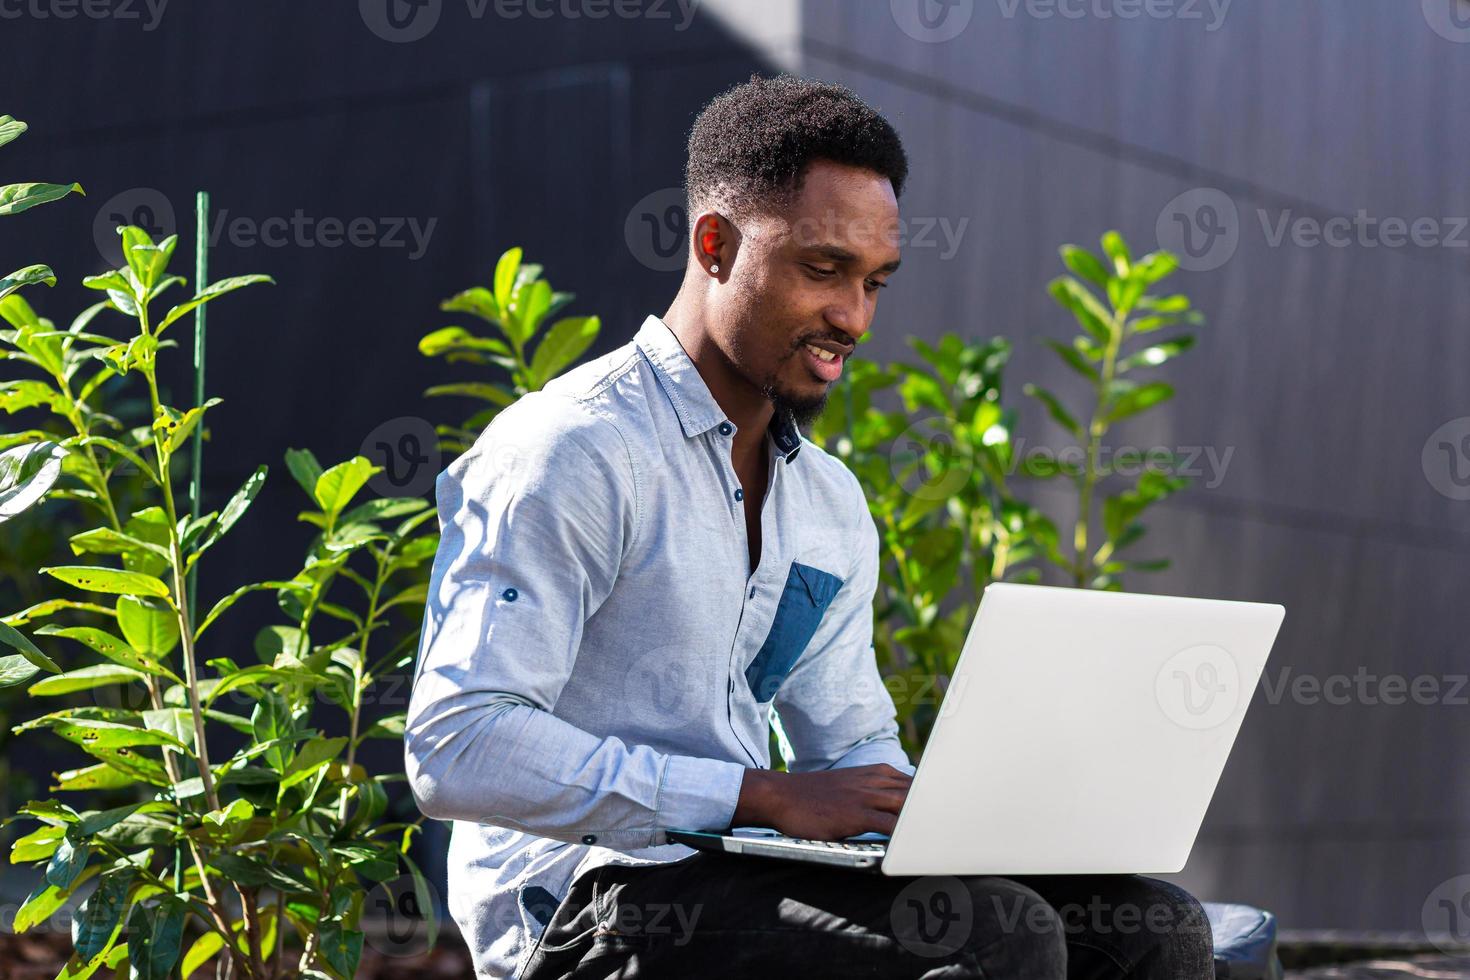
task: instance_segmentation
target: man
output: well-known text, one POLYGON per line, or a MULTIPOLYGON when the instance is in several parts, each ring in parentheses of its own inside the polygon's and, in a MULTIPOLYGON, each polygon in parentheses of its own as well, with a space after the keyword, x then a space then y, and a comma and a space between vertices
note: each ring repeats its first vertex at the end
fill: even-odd
POLYGON ((1177 980, 1212 976, 1209 931, 1198 903, 1177 887, 1141 877, 896 879, 785 862, 698 853, 665 839, 667 829, 757 825, 816 840, 892 830, 914 770, 899 745, 894 706, 878 675, 870 640, 880 543, 858 482, 845 466, 802 437, 874 316, 878 295, 899 265, 897 203, 908 169, 894 128, 846 89, 785 76, 738 85, 706 106, 691 131, 687 169, 690 256, 682 288, 663 317, 648 316, 631 342, 572 371, 505 410, 437 482, 441 529, 406 733, 407 774, 417 803, 427 816, 453 821, 448 902, 484 977, 727 976, 1144 977, 1177 980), (791 753, 785 774, 769 768, 771 711, 791 753))

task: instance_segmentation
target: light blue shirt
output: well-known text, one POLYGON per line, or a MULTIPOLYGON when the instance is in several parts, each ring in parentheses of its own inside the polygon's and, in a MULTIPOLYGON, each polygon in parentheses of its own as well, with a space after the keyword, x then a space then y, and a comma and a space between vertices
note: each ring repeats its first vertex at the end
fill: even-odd
POLYGON ((746 767, 769 768, 772 722, 791 772, 885 763, 913 773, 898 740, 893 702, 878 673, 872 646, 872 605, 878 574, 879 538, 859 483, 846 466, 803 437, 787 415, 776 414, 763 442, 770 457, 758 568, 750 573, 743 495, 730 455, 736 426, 726 417, 671 329, 650 315, 631 342, 573 370, 505 409, 437 479, 437 500, 442 536, 432 573, 405 736, 407 775, 416 802, 427 816, 452 821, 448 904, 484 978, 518 975, 544 926, 546 897, 561 901, 576 874, 606 863, 642 864, 677 860, 694 852, 665 838, 666 829, 730 827, 746 767))

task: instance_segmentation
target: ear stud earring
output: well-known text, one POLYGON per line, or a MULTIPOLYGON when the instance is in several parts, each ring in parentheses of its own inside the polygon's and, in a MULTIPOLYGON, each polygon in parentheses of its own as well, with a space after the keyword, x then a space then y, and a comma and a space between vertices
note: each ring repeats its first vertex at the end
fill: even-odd
POLYGON ((720 270, 718 264, 712 264, 709 271, 713 275, 718 275, 720 270))

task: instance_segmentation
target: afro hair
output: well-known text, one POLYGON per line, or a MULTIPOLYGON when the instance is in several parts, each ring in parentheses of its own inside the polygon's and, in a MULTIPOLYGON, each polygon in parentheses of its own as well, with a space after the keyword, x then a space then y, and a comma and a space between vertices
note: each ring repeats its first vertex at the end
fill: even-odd
POLYGON ((896 197, 901 195, 908 170, 907 158, 897 132, 887 120, 843 86, 782 74, 768 79, 756 75, 716 96, 697 116, 689 137, 685 180, 686 202, 691 216, 702 207, 715 206, 736 218, 775 211, 790 204, 800 191, 808 164, 819 159, 870 170, 889 180, 896 197))

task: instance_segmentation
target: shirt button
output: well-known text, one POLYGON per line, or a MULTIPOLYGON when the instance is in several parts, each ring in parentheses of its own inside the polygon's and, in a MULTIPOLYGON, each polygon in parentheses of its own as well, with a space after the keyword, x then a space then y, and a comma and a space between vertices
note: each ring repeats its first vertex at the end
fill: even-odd
POLYGON ((595 835, 591 834, 587 834, 581 838, 582 842, 589 845, 595 844, 597 839, 595 835))
POLYGON ((743 489, 737 488, 734 492, 734 498, 737 502, 743 500, 743 489))
POLYGON ((502 592, 502 596, 506 601, 513 602, 518 598, 518 591, 514 588, 507 588, 502 592))
POLYGON ((721 435, 729 435, 732 431, 732 426, 727 422, 722 422, 719 427, 718 430, 721 435))

